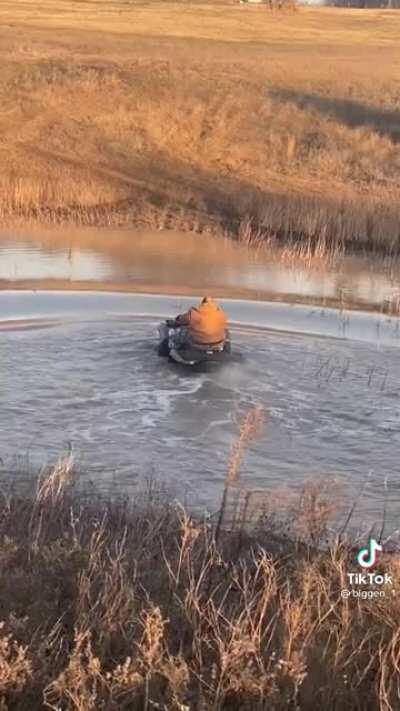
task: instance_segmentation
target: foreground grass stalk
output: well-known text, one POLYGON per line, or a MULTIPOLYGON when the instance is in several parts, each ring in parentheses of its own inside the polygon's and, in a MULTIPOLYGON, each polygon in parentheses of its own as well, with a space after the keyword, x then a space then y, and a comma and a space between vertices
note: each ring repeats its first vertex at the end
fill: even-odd
MULTIPOLYGON (((259 407, 254 407, 248 411, 241 422, 238 437, 234 440, 229 458, 218 519, 216 528, 215 537, 216 543, 218 543, 221 529, 226 513, 228 501, 229 493, 232 487, 238 483, 240 468, 244 452, 246 447, 259 433, 263 423, 263 410, 259 407)), ((232 524, 235 525, 237 512, 235 512, 232 524)))

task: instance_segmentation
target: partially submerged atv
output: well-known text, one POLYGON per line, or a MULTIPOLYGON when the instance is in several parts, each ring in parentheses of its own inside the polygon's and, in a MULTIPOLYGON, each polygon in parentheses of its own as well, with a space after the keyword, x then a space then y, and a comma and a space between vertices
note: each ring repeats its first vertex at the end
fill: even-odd
POLYGON ((215 344, 202 345, 193 343, 188 340, 182 342, 180 329, 175 327, 173 320, 168 320, 159 325, 159 337, 158 356, 167 358, 179 364, 191 367, 198 366, 210 366, 222 364, 232 360, 231 345, 229 332, 227 332, 225 340, 221 343, 215 344))

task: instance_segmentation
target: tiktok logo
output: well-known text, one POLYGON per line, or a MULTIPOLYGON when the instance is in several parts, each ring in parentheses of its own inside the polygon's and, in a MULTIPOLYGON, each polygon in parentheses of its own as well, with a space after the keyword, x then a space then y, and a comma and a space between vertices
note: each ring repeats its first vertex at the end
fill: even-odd
POLYGON ((360 566, 367 569, 375 565, 377 559, 377 555, 378 551, 382 552, 383 549, 381 545, 379 545, 375 539, 370 539, 366 548, 361 548, 357 555, 357 561, 360 566))

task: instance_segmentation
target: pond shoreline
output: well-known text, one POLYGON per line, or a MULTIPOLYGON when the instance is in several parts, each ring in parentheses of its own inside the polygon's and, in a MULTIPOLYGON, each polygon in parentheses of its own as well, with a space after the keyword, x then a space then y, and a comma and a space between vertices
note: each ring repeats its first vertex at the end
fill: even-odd
MULTIPOLYGON (((65 279, 24 280, 0 280, 0 293, 6 291, 45 291, 49 292, 62 291, 69 292, 73 291, 84 292, 90 291, 135 294, 156 294, 177 296, 198 297, 199 293, 199 287, 184 287, 179 285, 151 284, 123 282, 70 281, 65 279)), ((336 298, 301 295, 296 296, 290 293, 279 293, 263 290, 226 287, 216 287, 211 290, 215 298, 235 299, 252 301, 281 303, 337 309, 342 312, 355 311, 396 317, 398 315, 390 312, 390 308, 378 308, 376 304, 345 299, 345 303, 341 300, 336 298)))
POLYGON ((84 229, 115 230, 183 231, 197 235, 206 235, 218 238, 224 238, 251 247, 282 250, 288 250, 303 263, 305 254, 309 254, 310 258, 329 263, 340 257, 376 258, 380 260, 393 259, 400 262, 400 243, 389 239, 373 240, 367 235, 361 239, 355 235, 343 239, 340 234, 327 236, 316 232, 310 233, 297 229, 289 229, 283 225, 271 225, 254 213, 236 214, 234 206, 218 205, 215 210, 202 210, 185 205, 185 209, 139 201, 137 205, 131 204, 101 206, 51 209, 43 208, 31 213, 0 214, 0 231, 14 230, 84 229))
POLYGON ((230 298, 254 301, 267 301, 337 309, 342 313, 351 310, 391 316, 400 316, 400 265, 394 257, 372 259, 367 256, 352 256, 343 252, 333 254, 313 252, 305 246, 292 244, 284 249, 274 242, 235 240, 226 234, 166 229, 143 229, 86 227, 66 229, 58 225, 31 226, 0 230, 0 290, 97 291, 192 296, 208 293, 217 298, 230 298))

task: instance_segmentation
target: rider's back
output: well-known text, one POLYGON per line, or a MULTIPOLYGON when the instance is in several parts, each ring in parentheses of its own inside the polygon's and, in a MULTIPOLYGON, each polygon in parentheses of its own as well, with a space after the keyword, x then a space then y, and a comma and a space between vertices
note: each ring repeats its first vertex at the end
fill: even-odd
POLYGON ((227 319, 222 309, 214 301, 207 301, 196 307, 189 308, 188 317, 188 329, 191 337, 196 343, 207 344, 222 342, 225 338, 227 326, 227 319))

